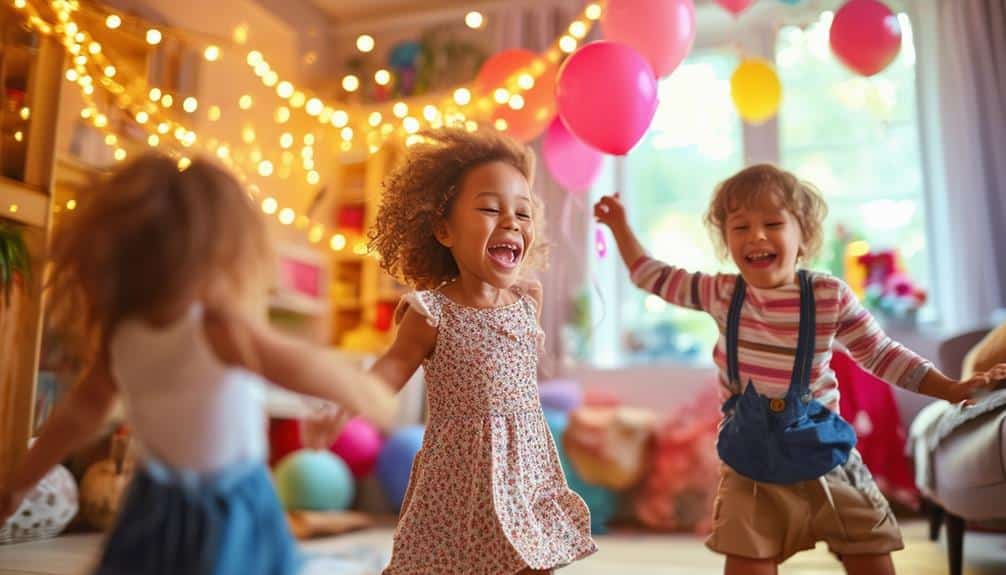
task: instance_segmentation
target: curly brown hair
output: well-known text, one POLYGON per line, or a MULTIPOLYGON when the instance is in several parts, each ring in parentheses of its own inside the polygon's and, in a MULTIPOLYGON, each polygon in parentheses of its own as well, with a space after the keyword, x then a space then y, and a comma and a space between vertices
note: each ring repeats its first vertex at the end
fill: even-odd
POLYGON ((49 301, 52 322, 90 339, 97 348, 103 348, 121 320, 132 317, 143 317, 186 302, 187 298, 199 297, 200 289, 218 280, 228 280, 234 290, 251 290, 272 257, 264 222, 244 189, 226 169, 208 160, 197 158, 182 172, 175 161, 160 154, 146 154, 115 171, 96 193, 57 229, 50 254, 51 272, 47 286, 51 293, 49 301))
MULTIPOLYGON (((535 156, 527 146, 492 130, 477 130, 473 132, 458 128, 444 128, 419 132, 423 140, 409 148, 406 161, 385 179, 383 197, 374 228, 369 233, 369 247, 380 255, 382 268, 393 276, 417 289, 433 289, 458 277, 459 270, 450 250, 435 238, 435 227, 450 214, 461 180, 471 169, 490 162, 503 162, 514 167, 531 183, 534 179, 535 156)), ((544 211, 542 203, 532 191, 532 203, 535 240, 525 256, 524 270, 541 268, 548 256, 544 233, 544 211)))
POLYGON ((719 184, 716 189, 705 217, 706 224, 721 256, 727 256, 725 223, 729 214, 736 210, 753 206, 767 193, 776 195, 785 209, 792 213, 799 223, 802 238, 800 256, 803 261, 813 259, 818 253, 822 244, 822 225, 828 211, 827 205, 818 189, 810 183, 799 179, 793 174, 770 164, 758 164, 746 168, 719 184))

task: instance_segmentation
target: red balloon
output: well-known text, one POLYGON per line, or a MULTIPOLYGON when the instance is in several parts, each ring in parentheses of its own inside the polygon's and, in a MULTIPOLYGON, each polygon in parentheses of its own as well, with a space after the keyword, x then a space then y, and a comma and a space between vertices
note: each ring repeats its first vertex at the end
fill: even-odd
POLYGON ((871 76, 885 69, 897 56, 900 50, 902 37, 900 25, 897 16, 883 3, 877 0, 850 0, 836 12, 830 31, 830 44, 833 52, 842 63, 852 70, 864 76, 871 76))
MULTIPOLYGON (((523 106, 514 110, 508 103, 496 104, 491 120, 503 119, 507 125, 506 134, 522 142, 528 142, 539 136, 551 122, 555 115, 555 87, 557 66, 542 58, 539 63, 546 67, 540 75, 531 75, 536 79, 533 88, 519 92, 523 99, 523 106)), ((503 51, 493 55, 484 63, 475 80, 475 88, 480 95, 492 98, 495 90, 499 88, 506 88, 508 79, 515 73, 522 69, 530 69, 538 55, 528 50, 517 49, 503 51)))
POLYGON ((603 152, 616 155, 625 155, 635 145, 648 129, 657 107, 657 83, 651 66, 638 52, 619 42, 599 41, 585 45, 571 55, 563 64, 559 72, 556 96, 560 118, 568 129, 581 140, 603 152))
POLYGON ((746 10, 753 2, 755 0, 715 0, 719 5, 730 12, 735 16, 746 10))

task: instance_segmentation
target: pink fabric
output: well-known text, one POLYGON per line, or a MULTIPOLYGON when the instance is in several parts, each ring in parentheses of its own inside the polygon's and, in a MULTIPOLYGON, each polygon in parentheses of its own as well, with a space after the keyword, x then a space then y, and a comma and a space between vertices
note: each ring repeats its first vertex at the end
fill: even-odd
POLYGON ((919 495, 915 485, 912 469, 905 451, 906 435, 890 385, 864 370, 848 354, 836 350, 833 354, 830 365, 836 374, 842 392, 840 398, 840 414, 856 429, 858 440, 858 449, 881 490, 888 498, 913 508, 917 506, 919 495))

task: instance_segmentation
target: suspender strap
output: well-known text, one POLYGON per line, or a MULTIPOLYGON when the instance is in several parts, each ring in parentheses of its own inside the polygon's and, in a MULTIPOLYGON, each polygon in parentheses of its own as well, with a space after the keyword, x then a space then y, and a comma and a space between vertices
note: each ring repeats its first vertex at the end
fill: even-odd
MULTIPOLYGON (((799 270, 798 275, 800 287, 800 313, 797 350, 789 388, 808 388, 815 350, 816 326, 815 307, 811 275, 804 270, 799 270)), ((728 313, 726 331, 726 359, 729 384, 736 394, 742 391, 738 358, 740 315, 746 295, 746 283, 741 275, 737 275, 732 301, 728 313)))

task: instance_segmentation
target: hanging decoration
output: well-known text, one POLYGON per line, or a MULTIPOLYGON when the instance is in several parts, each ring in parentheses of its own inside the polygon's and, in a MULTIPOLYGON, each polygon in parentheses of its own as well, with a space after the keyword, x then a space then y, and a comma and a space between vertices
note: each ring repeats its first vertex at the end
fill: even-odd
POLYGON ((849 0, 835 14, 830 30, 830 45, 833 53, 847 67, 858 74, 869 77, 883 71, 897 56, 900 51, 902 38, 901 29, 898 18, 884 3, 877 0, 849 0))
POLYGON ((555 118, 546 130, 542 144, 542 153, 546 166, 553 177, 568 193, 580 195, 591 187, 601 172, 603 157, 601 153, 581 141, 568 131, 561 119, 555 118))
POLYGON ((692 49, 696 32, 695 10, 693 0, 609 0, 605 7, 602 23, 605 38, 628 45, 645 57, 651 65, 657 78, 671 74, 692 49))
POLYGON ((598 41, 585 46, 572 55, 560 68, 557 86, 558 113, 566 127, 581 140, 604 153, 622 156, 632 149, 648 128, 656 110, 657 102, 656 78, 651 67, 642 56, 626 45, 609 41, 598 41))
POLYGON ((782 93, 781 83, 771 63, 762 59, 744 59, 731 77, 731 96, 740 117, 750 124, 759 124, 775 116, 781 103, 782 93))
POLYGON ((546 68, 534 79, 529 74, 519 79, 527 87, 521 95, 511 95, 503 88, 497 88, 505 83, 507 78, 516 72, 530 67, 537 58, 536 54, 527 50, 517 49, 499 52, 488 59, 483 65, 474 82, 476 93, 480 96, 492 98, 495 105, 491 118, 492 124, 498 129, 504 126, 509 135, 523 142, 528 142, 538 137, 550 123, 555 114, 555 82, 557 67, 553 64, 545 64, 546 68))

